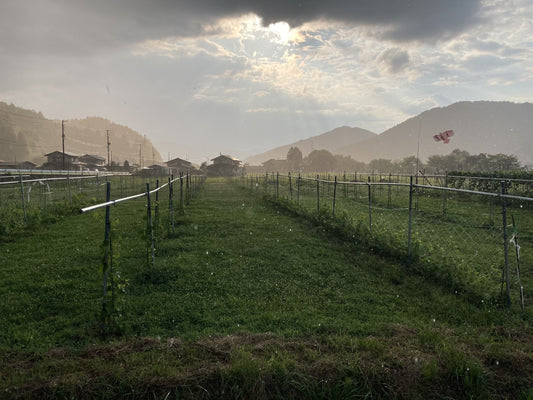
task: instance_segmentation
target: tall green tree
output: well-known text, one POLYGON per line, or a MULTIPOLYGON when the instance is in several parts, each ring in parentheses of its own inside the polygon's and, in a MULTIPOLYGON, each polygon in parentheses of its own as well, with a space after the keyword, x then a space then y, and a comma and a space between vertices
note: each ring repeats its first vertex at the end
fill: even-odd
POLYGON ((368 168, 370 171, 386 173, 396 171, 396 168, 393 163, 392 160, 386 159, 374 159, 368 164, 368 168))
POLYGON ((334 172, 336 165, 336 159, 329 151, 325 150, 314 150, 304 159, 304 163, 307 171, 310 172, 334 172))
POLYGON ((417 172, 417 165, 419 170, 423 169, 424 166, 423 163, 414 156, 404 157, 401 161, 398 162, 398 171, 405 174, 415 175, 417 172))
POLYGON ((357 171, 361 172, 363 171, 367 171, 368 168, 364 162, 354 160, 351 156, 335 155, 336 162, 336 166, 335 168, 336 172, 343 172, 352 173, 357 171))
POLYGON ((299 172, 302 166, 303 157, 302 153, 298 147, 291 147, 288 152, 287 155, 287 161, 288 167, 290 172, 299 172))

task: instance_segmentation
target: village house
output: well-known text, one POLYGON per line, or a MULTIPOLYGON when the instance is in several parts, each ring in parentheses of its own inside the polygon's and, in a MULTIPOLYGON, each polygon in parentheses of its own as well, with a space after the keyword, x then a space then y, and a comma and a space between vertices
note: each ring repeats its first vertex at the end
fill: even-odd
POLYGON ((157 164, 154 164, 147 167, 144 167, 136 171, 134 175, 138 176, 147 177, 157 177, 168 176, 170 172, 169 168, 165 166, 157 164))
POLYGON ((242 161, 228 155, 222 155, 222 154, 210 160, 214 163, 207 166, 207 176, 234 176, 238 174, 242 169, 241 165, 242 161))
POLYGON ((44 169, 80 169, 86 165, 82 162, 80 162, 80 156, 72 153, 64 153, 60 151, 55 151, 44 155, 47 157, 47 162, 41 167, 44 169), (63 158, 64 160, 64 166, 63 163, 63 158))
POLYGON ((95 170, 102 169, 106 167, 106 158, 98 155, 92 155, 86 154, 80 157, 80 162, 84 163, 85 165, 84 166, 90 170, 95 170))
POLYGON ((166 162, 166 164, 173 174, 176 176, 180 173, 185 173, 190 172, 195 170, 195 168, 191 162, 178 158, 176 158, 166 162))

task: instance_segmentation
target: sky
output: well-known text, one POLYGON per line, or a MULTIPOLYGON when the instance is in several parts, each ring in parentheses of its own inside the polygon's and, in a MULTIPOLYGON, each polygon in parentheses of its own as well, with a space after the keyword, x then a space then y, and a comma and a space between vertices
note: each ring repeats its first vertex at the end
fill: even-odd
POLYGON ((455 102, 483 100, 526 102, 533 101, 533 1, 527 0, 197 0, 1 0, 0 5, 0 101, 42 112, 47 119, 68 119, 98 115, 147 135, 165 159, 178 157, 199 163, 212 159, 221 153, 244 159, 255 154, 343 126, 358 127, 379 133, 428 109, 447 106, 455 102))

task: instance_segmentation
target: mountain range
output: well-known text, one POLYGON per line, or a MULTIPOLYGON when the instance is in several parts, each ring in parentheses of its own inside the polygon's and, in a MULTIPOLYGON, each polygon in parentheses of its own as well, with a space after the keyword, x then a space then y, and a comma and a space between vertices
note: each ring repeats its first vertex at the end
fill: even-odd
POLYGON ((471 102, 465 101, 425 111, 379 134, 358 128, 341 127, 317 136, 276 148, 248 158, 246 162, 252 165, 258 165, 270 159, 284 159, 290 147, 298 147, 305 156, 313 150, 325 149, 334 154, 349 156, 358 161, 368 162, 374 159, 399 160, 406 157, 419 155, 420 159, 425 160, 432 155, 445 155, 456 149, 465 150, 472 154, 482 153, 515 155, 524 165, 533 164, 533 103, 523 103, 479 101, 471 102), (433 139, 434 135, 447 130, 454 130, 454 135, 448 144, 433 139))
MULTIPOLYGON (((153 146, 150 140, 136 131, 125 126, 114 123, 106 119, 98 117, 89 117, 82 119, 72 119, 64 122, 65 148, 66 153, 81 155, 87 154, 103 156, 107 161, 107 133, 109 129, 110 159, 120 165, 126 160, 131 164, 138 164, 142 156, 144 166, 161 162, 161 155, 153 146)), ((62 151, 62 121, 46 119, 41 113, 0 102, 0 160, 7 161, 31 161, 42 165, 46 160, 45 154, 55 151, 62 151)))
MULTIPOLYGON (((258 165, 271 159, 285 159, 290 147, 298 147, 306 157, 313 150, 327 150, 334 154, 349 156, 358 161, 368 162, 374 159, 399 160, 406 157, 418 155, 424 162, 430 155, 445 155, 456 149, 465 150, 472 154, 481 153, 515 155, 525 165, 533 165, 533 103, 522 103, 479 101, 471 102, 463 101, 444 107, 433 108, 409 119, 379 134, 361 128, 344 126, 310 138, 281 146, 246 159, 245 162, 251 165, 258 165), (454 135, 448 144, 433 139, 434 135, 447 130, 454 130, 454 135)), ((109 133, 111 159, 119 164, 127 160, 131 164, 138 164, 142 157, 144 166, 163 161, 162 157, 147 137, 134 130, 99 117, 65 121, 65 152, 81 155, 86 154, 99 155, 107 159, 107 129, 109 133)), ((62 132, 61 121, 46 119, 41 113, 0 102, 0 161, 31 161, 40 164, 46 161, 45 154, 62 149, 62 132)))

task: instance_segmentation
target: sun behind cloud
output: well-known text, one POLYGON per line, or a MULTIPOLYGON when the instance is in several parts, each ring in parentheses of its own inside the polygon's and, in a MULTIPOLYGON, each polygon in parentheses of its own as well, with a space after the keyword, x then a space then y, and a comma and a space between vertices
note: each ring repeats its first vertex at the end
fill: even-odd
POLYGON ((291 29, 288 23, 281 21, 283 22, 279 22, 272 24, 269 25, 268 28, 271 32, 275 34, 275 38, 281 43, 285 43, 284 44, 288 43, 291 38, 291 29))

